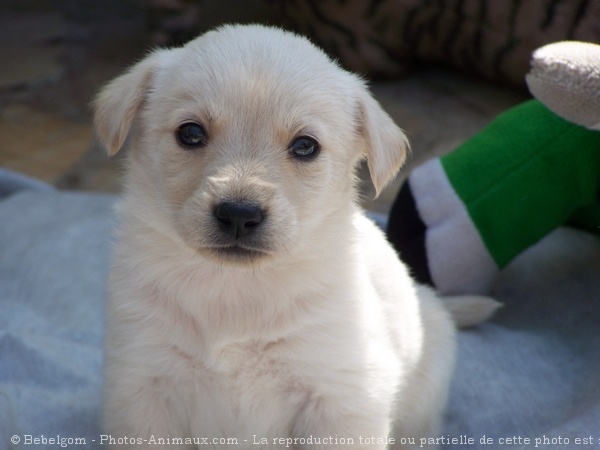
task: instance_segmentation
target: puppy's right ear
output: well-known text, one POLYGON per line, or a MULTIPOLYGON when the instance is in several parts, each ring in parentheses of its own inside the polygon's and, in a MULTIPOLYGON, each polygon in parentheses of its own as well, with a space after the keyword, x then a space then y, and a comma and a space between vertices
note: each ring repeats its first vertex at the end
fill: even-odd
POLYGON ((134 66, 124 74, 111 81, 99 94, 94 103, 94 122, 97 134, 107 150, 109 156, 115 155, 124 145, 136 115, 145 97, 153 74, 157 65, 157 61, 160 52, 155 52, 134 66))

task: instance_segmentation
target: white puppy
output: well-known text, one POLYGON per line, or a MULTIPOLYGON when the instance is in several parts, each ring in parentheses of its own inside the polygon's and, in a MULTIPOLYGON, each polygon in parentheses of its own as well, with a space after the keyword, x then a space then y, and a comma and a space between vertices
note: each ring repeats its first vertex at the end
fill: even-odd
MULTIPOLYGON (((445 308, 428 289, 418 290, 382 234, 358 209, 354 170, 358 162, 365 157, 377 192, 394 176, 404 160, 407 144, 404 134, 371 96, 361 79, 339 68, 305 39, 277 29, 255 26, 227 26, 204 35, 179 49, 156 51, 106 87, 96 101, 96 130, 112 156, 129 140, 131 147, 124 199, 119 208, 121 224, 110 281, 105 378, 105 442, 125 448, 154 448, 160 442, 179 448, 347 448, 404 448, 436 435, 453 365, 455 327, 445 308)), ((459 309, 480 308, 470 322, 477 322, 494 309, 494 302, 476 298, 457 299, 459 309)))

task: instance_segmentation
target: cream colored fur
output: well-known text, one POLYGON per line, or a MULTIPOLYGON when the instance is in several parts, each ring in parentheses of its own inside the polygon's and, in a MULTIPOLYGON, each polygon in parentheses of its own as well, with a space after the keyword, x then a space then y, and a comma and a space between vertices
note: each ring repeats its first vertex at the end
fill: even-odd
MULTIPOLYGON (((131 149, 124 197, 119 207, 120 223, 111 276, 107 320, 104 431, 121 444, 111 448, 155 448, 147 440, 190 438, 235 439, 238 445, 197 445, 198 448, 286 448, 273 438, 297 439, 293 448, 349 448, 340 441, 354 439, 354 448, 385 448, 393 437, 397 449, 402 438, 436 437, 452 371, 455 333, 450 315, 430 290, 416 287, 382 234, 357 207, 354 168, 365 157, 378 192, 394 176, 404 160, 407 144, 404 134, 373 99, 361 79, 341 69, 305 39, 279 30, 257 26, 228 26, 206 34, 179 49, 156 51, 105 88, 96 101, 96 130, 112 155, 129 140, 131 149), (267 212, 247 257, 237 258, 223 250, 213 206, 225 200, 249 200, 267 212), (206 147, 185 149, 176 140, 177 127, 189 121, 202 124, 208 137, 206 147), (319 141, 322 151, 309 161, 291 157, 290 142, 304 134, 319 141), (142 440, 142 445, 129 445, 132 439, 142 440), (255 445, 263 437, 270 445, 255 445), (366 446, 365 438, 378 440, 366 446)), ((470 321, 477 323, 494 308, 483 299, 458 299, 463 305, 483 304, 483 312, 470 321)), ((174 441, 173 449, 197 448, 183 441, 174 441)))

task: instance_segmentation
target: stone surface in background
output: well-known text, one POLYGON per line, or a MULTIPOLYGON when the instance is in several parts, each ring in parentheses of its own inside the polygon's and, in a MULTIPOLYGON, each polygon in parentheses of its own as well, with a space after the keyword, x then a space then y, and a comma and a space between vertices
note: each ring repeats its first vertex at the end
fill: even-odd
POLYGON ((0 15, 0 59, 2 63, 0 71, 0 92, 7 89, 22 88, 57 79, 62 75, 63 69, 60 59, 62 51, 62 46, 64 22, 60 12, 44 12, 35 14, 19 12, 2 11, 0 15))
MULTIPOLYGON (((144 16, 136 14, 133 1, 111 0, 63 0, 52 4, 0 5, 0 80, 0 165, 49 182, 60 182, 65 173, 69 173, 89 150, 93 141, 90 104, 99 87, 144 52, 144 16), (106 1, 112 2, 116 8, 110 8, 106 1), (95 10, 89 6, 93 3, 97 4, 95 10)), ((82 184, 72 184, 72 188, 88 188, 82 184)))
POLYGON ((58 174, 66 173, 85 153, 93 136, 92 128, 89 124, 72 122, 59 115, 43 112, 23 104, 15 104, 0 109, 0 165, 6 168, 23 173, 48 182, 54 182, 58 174))

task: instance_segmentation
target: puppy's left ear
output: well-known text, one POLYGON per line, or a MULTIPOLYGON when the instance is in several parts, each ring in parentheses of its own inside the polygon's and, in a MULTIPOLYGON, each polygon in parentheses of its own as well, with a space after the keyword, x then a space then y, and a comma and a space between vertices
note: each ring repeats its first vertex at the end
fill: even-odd
POLYGON ((409 146, 407 137, 380 105, 364 87, 359 100, 359 131, 366 141, 365 153, 371 178, 378 196, 388 182, 391 181, 404 163, 409 146))

